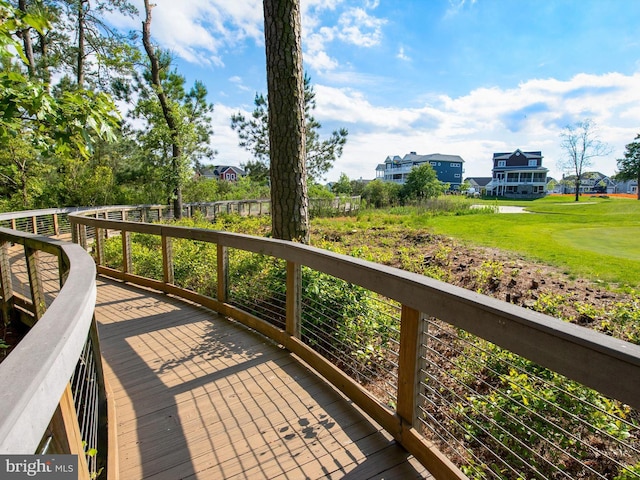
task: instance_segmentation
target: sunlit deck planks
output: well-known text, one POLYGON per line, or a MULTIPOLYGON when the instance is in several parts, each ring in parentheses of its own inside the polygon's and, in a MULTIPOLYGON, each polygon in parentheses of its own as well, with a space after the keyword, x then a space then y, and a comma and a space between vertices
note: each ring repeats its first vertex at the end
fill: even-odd
POLYGON ((120 479, 150 478, 154 479, 287 478, 429 478, 428 472, 347 400, 297 361, 292 355, 266 339, 203 308, 145 290, 115 282, 99 279, 96 311, 107 378, 116 401, 120 479))

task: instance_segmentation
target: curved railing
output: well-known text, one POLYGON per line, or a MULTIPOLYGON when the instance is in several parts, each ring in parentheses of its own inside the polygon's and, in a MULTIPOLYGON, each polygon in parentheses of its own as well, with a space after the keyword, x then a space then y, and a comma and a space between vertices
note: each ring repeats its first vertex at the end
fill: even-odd
POLYGON ((356 403, 439 478, 464 478, 449 456, 472 476, 480 472, 490 478, 515 478, 522 470, 543 478, 547 468, 558 478, 570 478, 576 468, 591 478, 608 478, 611 471, 623 472, 640 464, 640 434, 630 409, 640 409, 640 346, 417 274, 296 243, 211 230, 118 220, 118 209, 100 209, 70 215, 74 237, 93 252, 99 273, 186 298, 233 318, 271 338, 301 358, 356 403), (199 286, 176 275, 176 248, 206 260, 201 278, 210 282, 199 286), (624 454, 607 456, 607 467, 595 466, 591 459, 604 455, 589 443, 573 454, 573 444, 582 442, 583 435, 602 436, 601 442, 624 454), (579 411, 557 405, 559 396, 576 406, 592 401, 596 417, 602 416, 608 425, 593 428, 591 412, 584 421, 579 411), (479 372, 489 364, 507 392, 498 393, 497 383, 479 372), (530 392, 520 392, 516 376, 535 379, 530 392), (543 443, 539 450, 555 449, 549 460, 526 445, 534 441, 543 443), (346 312, 337 311, 354 299, 366 308, 346 312), (613 414, 607 410, 607 397, 620 401, 613 414), (548 409, 543 415, 529 405, 533 400, 548 409), (541 430, 550 431, 548 438, 533 429, 534 422, 542 422, 541 430), (505 351, 505 360, 495 361, 496 352, 505 351), (583 398, 583 392, 592 392, 597 400, 583 398), (476 453, 475 447, 488 449, 488 453, 476 453), (464 393, 468 383, 478 386, 464 393))
MULTIPOLYGON (((0 260, 2 307, 4 321, 23 321, 33 326, 0 365, 0 454, 71 453, 79 455, 79 464, 84 478, 88 478, 89 472, 96 472, 100 467, 84 455, 86 444, 93 448, 100 447, 100 454, 105 456, 104 445, 97 435, 89 438, 75 411, 79 408, 76 386, 86 381, 82 377, 90 376, 95 385, 101 382, 99 355, 93 355, 95 335, 91 335, 96 296, 95 264, 87 253, 77 245, 14 230, 0 228, 0 260), (92 362, 92 372, 85 368, 87 361, 92 362)), ((103 387, 101 395, 96 392, 96 402, 104 401, 103 387)), ((92 411, 90 415, 97 422, 98 411, 92 411)), ((61 212, 45 212, 45 216, 61 212)))

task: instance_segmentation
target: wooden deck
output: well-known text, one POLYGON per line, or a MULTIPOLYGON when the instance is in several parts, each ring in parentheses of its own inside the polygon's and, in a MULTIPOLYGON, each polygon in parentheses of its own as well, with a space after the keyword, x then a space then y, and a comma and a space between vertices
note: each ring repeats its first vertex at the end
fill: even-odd
POLYGON ((294 356, 263 337, 204 308, 143 289, 99 278, 96 312, 107 378, 116 401, 120 478, 124 480, 139 479, 222 479, 237 478, 264 479, 345 478, 355 479, 432 478, 425 469, 347 399, 298 361, 294 356))

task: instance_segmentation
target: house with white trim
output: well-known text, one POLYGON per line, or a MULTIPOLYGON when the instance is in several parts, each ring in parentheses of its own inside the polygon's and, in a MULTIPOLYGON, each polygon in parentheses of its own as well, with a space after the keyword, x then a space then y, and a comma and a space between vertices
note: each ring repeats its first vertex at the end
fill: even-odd
POLYGON ((448 183, 451 190, 458 190, 463 181, 462 175, 464 171, 463 165, 464 161, 460 156, 456 155, 433 154, 419 155, 415 152, 411 152, 403 157, 396 155, 392 156, 388 156, 383 164, 379 164, 376 168, 376 178, 379 178, 386 182, 393 182, 401 184, 405 183, 408 176, 412 169, 425 163, 429 163, 436 173, 438 180, 444 183, 448 183))
POLYGON ((510 153, 493 153, 492 179, 486 187, 487 194, 511 198, 537 198, 546 195, 548 169, 542 166, 543 157, 541 151, 534 151, 526 152, 518 149, 510 153))

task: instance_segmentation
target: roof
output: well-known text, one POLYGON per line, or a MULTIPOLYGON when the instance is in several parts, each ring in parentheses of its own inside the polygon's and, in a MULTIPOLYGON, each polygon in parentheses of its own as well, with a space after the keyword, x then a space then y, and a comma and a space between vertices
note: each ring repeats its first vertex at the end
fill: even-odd
POLYGON ((493 153, 493 159, 496 160, 504 159, 504 160, 508 159, 515 154, 519 152, 525 156, 525 158, 532 159, 537 158, 542 158, 542 151, 536 151, 524 152, 517 148, 514 152, 493 153))
POLYGON ((487 186, 492 179, 492 177, 469 177, 464 180, 471 182, 471 181, 475 182, 478 186, 483 187, 487 186))
POLYGON ((397 155, 389 156, 385 159, 385 163, 389 163, 393 162, 397 163, 401 162, 406 163, 410 162, 415 163, 432 161, 449 162, 464 163, 464 160, 459 155, 455 155, 441 154, 437 153, 424 155, 419 155, 414 152, 410 153, 401 158, 397 155))

